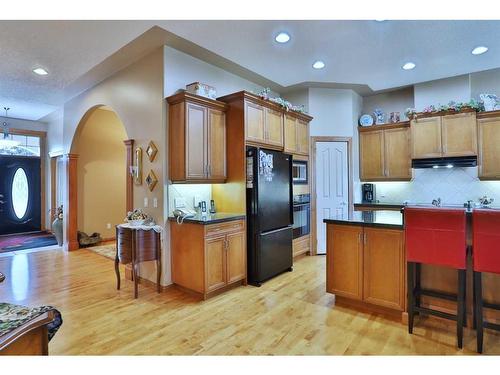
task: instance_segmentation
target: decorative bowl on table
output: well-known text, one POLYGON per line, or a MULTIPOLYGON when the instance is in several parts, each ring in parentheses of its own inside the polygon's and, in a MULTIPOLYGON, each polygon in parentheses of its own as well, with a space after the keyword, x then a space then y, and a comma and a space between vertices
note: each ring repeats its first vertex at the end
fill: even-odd
POLYGON ((128 212, 126 217, 125 220, 126 221, 132 226, 139 226, 144 224, 150 219, 149 215, 144 212, 140 209, 135 209, 134 211, 128 212))
POLYGON ((139 226, 143 225, 146 221, 145 219, 139 219, 137 220, 127 220, 130 226, 139 226))

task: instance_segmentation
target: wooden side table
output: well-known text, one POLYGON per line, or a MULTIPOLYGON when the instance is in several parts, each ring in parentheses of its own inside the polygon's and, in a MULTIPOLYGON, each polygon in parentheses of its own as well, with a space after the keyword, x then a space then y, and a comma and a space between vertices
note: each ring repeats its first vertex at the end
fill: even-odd
POLYGON ((161 274, 161 241, 160 234, 152 229, 146 229, 122 226, 116 226, 116 246, 115 269, 117 280, 117 290, 120 290, 120 280, 119 263, 124 264, 132 263, 132 272, 134 284, 134 298, 138 298, 138 272, 137 268, 139 263, 147 261, 156 261, 157 273, 157 293, 161 292, 160 280, 161 274))

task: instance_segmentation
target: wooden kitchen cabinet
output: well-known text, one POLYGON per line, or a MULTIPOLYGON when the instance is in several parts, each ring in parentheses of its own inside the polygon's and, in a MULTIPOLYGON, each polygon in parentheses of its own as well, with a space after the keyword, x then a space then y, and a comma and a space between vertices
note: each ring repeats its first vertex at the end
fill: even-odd
POLYGON ((473 156, 478 155, 477 140, 476 112, 463 112, 461 113, 418 118, 411 121, 411 133, 412 159, 420 159, 450 157, 473 156))
POLYGON ((327 224, 327 291, 339 296, 399 311, 405 311, 405 261, 404 232, 398 229, 376 228, 353 225, 327 224))
POLYGON ((385 176, 389 179, 401 179, 408 180, 412 179, 409 135, 409 128, 396 128, 384 130, 384 166, 385 176))
POLYGON ((476 114, 473 112, 468 112, 452 115, 442 116, 442 145, 443 157, 468 156, 472 156, 477 155, 477 135, 476 114))
POLYGON ((413 120, 411 122, 412 156, 413 159, 435 158, 442 156, 441 123, 442 116, 437 116, 433 117, 426 117, 413 120))
POLYGON ((265 131, 266 135, 265 142, 279 147, 283 147, 283 131, 284 133, 283 124, 283 115, 281 112, 271 108, 265 107, 265 131))
POLYGON ((377 131, 373 131, 360 133, 360 173, 362 181, 367 181, 381 179, 385 179, 384 170, 384 137, 382 129, 377 131))
POLYGON ((285 127, 284 125, 285 130, 284 151, 288 153, 303 155, 309 155, 309 125, 307 121, 301 119, 294 116, 290 114, 285 114, 285 127))
POLYGON ((265 110, 262 106, 249 101, 245 102, 245 113, 246 135, 246 140, 264 144, 266 139, 265 134, 265 110))
POLYGON ((409 148, 409 132, 408 123, 401 125, 391 125, 369 128, 361 128, 359 132, 360 142, 360 175, 362 181, 400 181, 411 180, 412 176, 411 169, 411 162, 409 148))
POLYGON ((478 114, 477 124, 478 132, 478 137, 479 153, 478 151, 479 178, 483 180, 500 180, 500 153, 498 150, 500 143, 500 111, 496 111, 492 113, 478 114))
POLYGON ((246 261, 247 257, 246 246, 246 232, 244 219, 214 224, 187 223, 179 224, 175 221, 170 221, 172 258, 172 279, 175 284, 200 296, 205 300, 216 292, 235 285, 246 284, 246 261))
POLYGON ((218 98, 218 100, 229 104, 230 120, 232 128, 238 128, 238 132, 241 132, 240 126, 244 126, 244 140, 246 145, 261 147, 283 151, 294 154, 305 155, 309 155, 309 122, 313 119, 306 114, 293 111, 286 111, 281 107, 275 103, 263 99, 257 95, 246 91, 241 91, 218 98))
POLYGON ((252 142, 257 143, 260 145, 275 146, 279 148, 283 148, 283 116, 281 112, 275 109, 266 107, 255 103, 251 101, 246 101, 245 105, 246 137, 247 142, 252 142))
POLYGON ((191 183, 225 182, 226 178, 226 116, 227 104, 184 92, 167 98, 169 109, 169 176, 172 182, 191 183))
POLYGON ((363 297, 363 301, 373 304, 403 311, 405 307, 405 282, 404 273, 405 263, 403 233, 401 230, 396 230, 377 228, 370 228, 366 227, 364 230, 363 261, 364 265, 363 297))
POLYGON ((327 253, 327 291, 336 295, 357 300, 361 300, 363 296, 363 247, 362 240, 363 228, 359 226, 337 225, 327 224, 327 242, 328 246, 327 253))

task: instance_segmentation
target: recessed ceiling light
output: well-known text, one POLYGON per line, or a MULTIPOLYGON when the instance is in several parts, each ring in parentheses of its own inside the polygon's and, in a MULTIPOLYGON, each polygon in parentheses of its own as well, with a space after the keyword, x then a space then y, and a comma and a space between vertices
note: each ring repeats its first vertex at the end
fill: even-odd
POLYGON ((281 43, 287 43, 291 38, 289 34, 285 32, 279 32, 281 33, 277 34, 275 38, 276 42, 281 43))
POLYGON ((470 52, 474 55, 480 55, 488 51, 488 47, 484 46, 477 46, 470 52))
POLYGON ((409 62, 405 63, 402 67, 402 69, 407 70, 411 70, 415 68, 417 66, 412 62, 409 62))
POLYGON ((43 76, 48 75, 48 71, 43 68, 39 67, 33 69, 33 73, 35 73, 35 74, 43 76))
POLYGON ((323 61, 317 60, 319 61, 315 61, 312 66, 315 69, 323 69, 325 67, 325 63, 323 61))

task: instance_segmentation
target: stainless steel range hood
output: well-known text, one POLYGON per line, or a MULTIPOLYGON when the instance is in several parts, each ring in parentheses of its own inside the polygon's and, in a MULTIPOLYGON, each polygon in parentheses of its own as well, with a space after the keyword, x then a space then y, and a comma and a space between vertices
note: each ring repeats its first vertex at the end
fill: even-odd
POLYGON ((441 158, 419 159, 412 159, 412 168, 418 169, 429 168, 452 168, 456 167, 460 168, 469 167, 477 167, 477 156, 466 156, 462 157, 449 157, 441 158))

